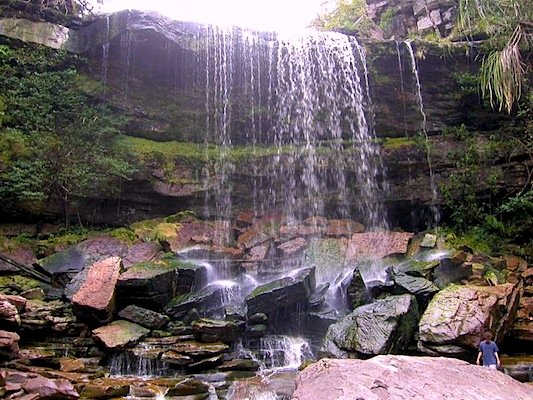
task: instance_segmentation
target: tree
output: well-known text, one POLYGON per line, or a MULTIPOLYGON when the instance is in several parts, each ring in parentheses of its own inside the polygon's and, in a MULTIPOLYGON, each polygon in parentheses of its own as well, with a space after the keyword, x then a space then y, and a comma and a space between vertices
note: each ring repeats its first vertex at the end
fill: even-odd
POLYGON ((0 83, 4 89, 2 94, 3 114, 0 130, 0 198, 5 203, 34 212, 41 213, 49 201, 61 201, 67 226, 69 222, 76 199, 87 197, 97 197, 118 190, 121 181, 128 179, 135 170, 134 161, 124 148, 120 132, 125 121, 113 112, 99 99, 88 96, 79 89, 81 77, 75 67, 80 61, 77 57, 61 51, 38 47, 24 47, 16 48, 4 44, 0 48, 0 83))

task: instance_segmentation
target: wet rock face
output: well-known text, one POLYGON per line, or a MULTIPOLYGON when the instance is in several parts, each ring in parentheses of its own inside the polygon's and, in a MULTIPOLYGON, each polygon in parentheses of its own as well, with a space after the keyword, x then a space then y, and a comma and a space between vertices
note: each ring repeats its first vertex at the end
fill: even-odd
MULTIPOLYGON (((76 32, 72 38, 78 51, 88 58, 90 66, 87 72, 91 77, 106 86, 106 98, 132 120, 125 134, 160 141, 217 143, 212 131, 216 107, 206 111, 206 95, 213 99, 217 88, 209 86, 221 65, 210 63, 215 51, 208 54, 207 48, 215 33, 198 24, 171 21, 157 14, 129 11, 102 18, 76 32)), ((365 43, 369 88, 374 118, 370 123, 379 138, 415 138, 424 128, 430 137, 434 158, 436 186, 445 185, 453 166, 445 162, 447 151, 454 145, 440 135, 444 128, 464 123, 474 130, 495 129, 505 123, 501 116, 481 109, 476 98, 462 92, 456 77, 472 71, 472 61, 461 46, 445 50, 420 43, 409 45, 392 41, 365 43), (413 71, 416 67, 418 82, 413 71)), ((114 224, 174 213, 179 209, 203 210, 208 184, 206 167, 198 156, 196 162, 177 160, 170 180, 166 179, 161 167, 152 165, 125 185, 120 199, 88 199, 79 206, 81 216, 92 222, 114 224)), ((274 147, 274 110, 265 106, 272 98, 269 79, 277 73, 267 69, 278 61, 269 59, 269 44, 277 40, 271 33, 257 33, 257 48, 249 49, 239 29, 220 40, 233 45, 224 49, 232 63, 231 114, 227 118, 229 140, 234 145, 249 144, 249 133, 256 128, 255 140, 274 147), (248 74, 254 67, 258 71, 252 80, 248 74)), ((386 174, 378 173, 379 187, 385 177, 391 190, 383 201, 393 222, 408 229, 426 226, 428 208, 433 200, 440 204, 443 199, 434 199, 428 176, 427 148, 413 144, 396 148, 382 148, 381 153, 386 174)), ((235 165, 228 177, 234 188, 233 206, 236 213, 255 204, 250 194, 257 188, 266 192, 280 182, 271 167, 277 163, 292 163, 295 157, 264 156, 235 165)), ((405 21, 403 29, 409 31, 425 18, 433 22, 438 30, 448 29, 447 14, 455 6, 446 0, 430 1, 395 1, 368 1, 378 20, 391 7, 400 11, 391 21, 394 27, 405 21)), ((517 175, 500 181, 502 187, 513 186, 527 177, 527 169, 505 168, 517 175)), ((338 160, 320 162, 324 172, 319 181, 334 180, 333 164, 338 160)), ((312 116, 313 124, 320 124, 329 111, 320 109, 312 116)), ((356 210, 360 200, 356 193, 346 200, 356 210)), ((345 187, 356 187, 353 177, 355 171, 349 171, 345 187)), ((350 160, 342 160, 347 166, 355 164, 350 160)), ((341 138, 351 140, 343 130, 341 138)), ((286 135, 279 135, 278 140, 286 140, 286 135)), ((60 208, 49 210, 61 214, 60 208)), ((331 137, 319 137, 320 142, 331 137)), ((326 205, 333 211, 336 205, 326 205)))

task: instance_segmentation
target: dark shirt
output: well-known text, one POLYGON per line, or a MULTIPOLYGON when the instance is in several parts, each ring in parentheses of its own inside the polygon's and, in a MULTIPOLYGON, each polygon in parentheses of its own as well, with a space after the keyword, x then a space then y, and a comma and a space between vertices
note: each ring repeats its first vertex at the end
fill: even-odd
POLYGON ((495 353, 499 351, 499 350, 495 342, 491 341, 490 342, 482 341, 479 346, 479 350, 482 354, 483 361, 483 365, 495 365, 497 364, 497 360, 495 354, 495 353))

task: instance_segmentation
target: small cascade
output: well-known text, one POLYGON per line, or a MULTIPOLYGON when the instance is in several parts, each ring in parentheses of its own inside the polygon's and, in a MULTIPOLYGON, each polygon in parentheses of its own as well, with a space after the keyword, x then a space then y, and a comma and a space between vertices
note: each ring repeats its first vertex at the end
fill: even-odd
MULTIPOLYGON (((141 376, 145 378, 163 376, 167 376, 175 374, 163 363, 156 359, 145 357, 133 351, 127 351, 123 352, 117 353, 111 355, 108 365, 110 374, 115 377, 132 376, 141 376)), ((148 348, 142 349, 148 351, 148 348)))
POLYGON ((258 353, 258 358, 264 365, 266 369, 280 368, 293 369, 297 369, 303 362, 315 359, 308 341, 300 337, 295 337, 275 335, 276 336, 268 336, 261 338, 258 353))
POLYGON ((421 127, 424 137, 426 145, 426 150, 430 179, 430 185, 432 194, 431 205, 431 209, 433 217, 433 225, 437 226, 440 219, 440 214, 436 205, 437 195, 438 191, 437 190, 433 168, 431 158, 431 149, 427 129, 427 117, 424 109, 424 105, 422 96, 421 87, 415 55, 411 41, 406 41, 405 44, 411 59, 412 73, 415 80, 420 112, 422 118, 421 127))

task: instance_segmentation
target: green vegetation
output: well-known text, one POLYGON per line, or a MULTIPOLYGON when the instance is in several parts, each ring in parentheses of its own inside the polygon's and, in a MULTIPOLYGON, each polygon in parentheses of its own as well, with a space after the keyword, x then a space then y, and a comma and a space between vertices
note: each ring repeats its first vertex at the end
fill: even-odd
MULTIPOLYGON (((457 151, 451 152, 447 155, 455 164, 455 172, 450 175, 448 184, 439 188, 445 199, 445 214, 449 216, 452 229, 457 232, 460 239, 454 237, 458 245, 465 245, 485 253, 492 251, 510 251, 529 259, 533 253, 533 241, 530 234, 533 228, 533 190, 529 181, 518 192, 505 195, 500 192, 497 182, 502 171, 498 168, 492 168, 498 152, 506 152, 510 156, 517 148, 517 142, 524 144, 524 141, 516 138, 503 140, 494 137, 484 138, 474 135, 463 125, 446 131, 457 141, 457 151)), ((529 153, 531 156, 531 147, 527 147, 529 153)))
POLYGON ((367 16, 366 11, 367 6, 365 0, 337 0, 337 6, 333 11, 324 13, 318 17, 313 21, 312 26, 317 29, 327 31, 334 31, 349 34, 355 34, 367 38, 372 37, 372 33, 378 29, 377 25, 367 16))
POLYGON ((129 178, 135 170, 135 164, 121 135, 125 121, 102 102, 85 94, 76 84, 81 81, 75 67, 83 61, 65 52, 31 46, 13 47, 8 43, 0 44, 0 83, 3 89, 0 134, 0 196, 5 208, 17 208, 41 215, 51 202, 60 202, 64 213, 66 227, 70 224, 70 217, 75 211, 78 198, 103 196, 119 190, 121 181, 129 178))
POLYGON ((531 66, 523 61, 522 57, 533 48, 533 3, 529 0, 460 0, 458 28, 461 34, 469 38, 484 38, 481 48, 484 51, 480 73, 482 94, 489 99, 493 107, 511 113, 521 99, 528 72, 531 72, 531 66))

